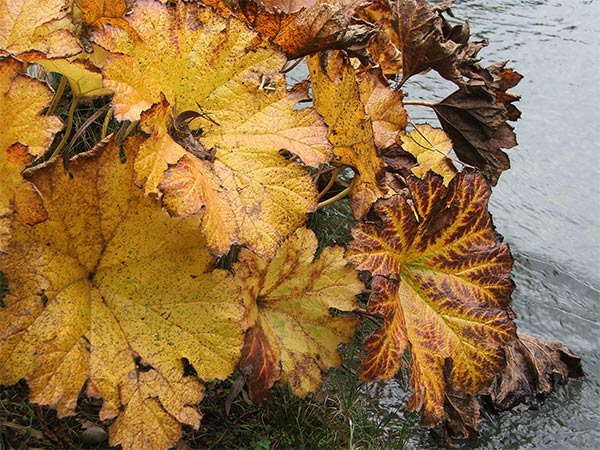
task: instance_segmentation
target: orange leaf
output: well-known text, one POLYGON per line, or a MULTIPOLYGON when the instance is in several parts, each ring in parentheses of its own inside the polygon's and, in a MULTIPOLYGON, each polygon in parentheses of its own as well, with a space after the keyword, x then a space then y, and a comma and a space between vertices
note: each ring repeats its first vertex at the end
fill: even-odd
POLYGON ((298 162, 314 167, 329 161, 331 152, 322 118, 311 108, 296 108, 297 102, 307 97, 307 86, 302 85, 289 92, 280 69, 286 58, 272 46, 257 43, 257 36, 242 22, 234 18, 224 19, 209 8, 187 3, 174 9, 146 0, 138 2, 122 27, 116 22, 104 24, 104 31, 94 34, 94 40, 112 52, 104 68, 106 85, 114 89, 115 114, 120 119, 138 120, 142 112, 165 97, 161 111, 144 116, 142 127, 153 135, 138 157, 139 179, 149 178, 148 192, 155 192, 159 183, 165 195, 165 205, 175 216, 204 212, 202 229, 215 253, 224 254, 232 243, 246 245, 264 256, 271 257, 283 240, 306 220, 306 215, 316 207, 316 190, 309 174, 298 162), (167 131, 187 152, 187 156, 165 172, 163 183, 159 179, 166 163, 171 164, 177 153, 167 131), (169 130, 181 115, 192 120, 183 120, 188 130, 182 135, 169 130), (284 150, 298 157, 288 160, 280 153, 284 150), (167 112, 167 103, 174 109, 167 112))
POLYGON ((345 256, 359 270, 369 270, 374 276, 368 311, 383 316, 385 324, 366 342, 367 356, 362 365, 361 377, 365 379, 390 378, 398 371, 404 351, 409 350, 411 357, 410 377, 414 392, 408 409, 422 411, 424 425, 433 426, 445 418, 444 402, 448 385, 465 393, 481 393, 504 364, 502 346, 515 339, 515 329, 508 310, 513 284, 509 277, 512 261, 507 245, 501 244, 492 226, 487 207, 490 190, 482 175, 465 171, 453 179, 445 189, 441 177, 430 173, 422 180, 411 178, 407 180, 411 195, 410 200, 398 194, 375 204, 376 222, 360 225, 353 231, 354 239, 345 256))
POLYGON ((361 55, 375 31, 374 25, 357 18, 354 14, 356 10, 367 2, 363 0, 345 1, 336 0, 314 1, 267 2, 248 0, 242 0, 237 3, 240 11, 237 15, 259 33, 262 39, 270 41, 278 45, 286 54, 288 58, 293 59, 325 50, 334 49, 344 49, 361 55))

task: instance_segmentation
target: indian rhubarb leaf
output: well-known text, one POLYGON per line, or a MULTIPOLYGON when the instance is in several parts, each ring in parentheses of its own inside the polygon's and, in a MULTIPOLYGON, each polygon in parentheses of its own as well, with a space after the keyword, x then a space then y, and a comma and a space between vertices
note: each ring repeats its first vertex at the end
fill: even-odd
POLYGON ((37 59, 42 55, 52 58, 70 56, 80 52, 81 48, 78 40, 73 33, 74 27, 67 14, 68 0, 10 0, 0 2, 0 55, 11 54, 27 60, 31 58, 37 59))
POLYGON ((418 165, 411 168, 412 173, 422 179, 430 170, 444 177, 444 184, 447 185, 457 172, 452 162, 447 156, 452 149, 452 142, 443 130, 434 128, 427 124, 418 124, 412 132, 400 137, 402 144, 402 149, 416 157, 418 165))
POLYGON ((256 400, 264 399, 267 391, 275 382, 288 383, 295 395, 304 396, 319 389, 322 382, 322 372, 341 364, 341 359, 338 350, 339 344, 349 342, 354 333, 357 322, 355 317, 341 314, 331 315, 331 308, 348 313, 357 307, 355 296, 362 291, 363 286, 354 270, 348 267, 341 248, 326 248, 317 260, 314 259, 318 244, 314 232, 301 227, 281 247, 270 264, 244 248, 239 255, 240 261, 234 265, 236 277, 241 283, 249 312, 250 328, 246 335, 240 368, 247 378, 251 395, 256 400))
POLYGON ((202 416, 196 407, 203 397, 202 382, 227 377, 237 365, 243 341, 242 323, 245 314, 239 289, 226 271, 212 269, 213 261, 204 241, 197 236, 198 218, 172 219, 153 198, 147 197, 134 185, 133 155, 143 139, 138 136, 128 139, 123 146, 127 161, 122 164, 117 139, 103 142, 90 152, 79 155, 69 162, 68 174, 64 171, 62 161, 55 159, 31 171, 30 178, 44 196, 49 219, 32 227, 15 218, 12 238, 0 266, 9 283, 9 292, 0 311, 0 384, 10 385, 23 378, 28 382, 31 401, 56 408, 59 416, 73 414, 82 388, 90 396, 102 398, 101 420, 117 418, 110 430, 110 445, 122 445, 123 449, 166 449, 174 445, 181 435, 181 423, 198 428, 202 416), (198 377, 186 375, 184 361, 194 367, 198 377))
POLYGON ((506 368, 497 376, 489 390, 491 401, 494 407, 500 410, 507 410, 521 403, 528 403, 535 402, 540 398, 553 392, 555 380, 565 385, 569 378, 579 378, 583 376, 580 359, 576 356, 564 345, 543 339, 530 336, 519 332, 518 339, 504 349, 506 357, 506 368))
POLYGON ((46 116, 41 113, 50 103, 52 93, 47 85, 22 73, 22 63, 10 57, 0 61, 0 116, 2 120, 2 132, 0 136, 0 218, 5 217, 15 208, 23 221, 29 225, 45 220, 46 214, 42 200, 34 186, 22 177, 21 173, 30 162, 44 153, 52 141, 53 137, 62 127, 61 121, 56 116, 46 116))
MULTIPOLYGON (((311 108, 296 108, 297 102, 307 97, 306 85, 289 92, 280 69, 285 61, 284 55, 269 44, 258 43, 257 35, 235 17, 225 19, 209 8, 185 2, 172 9, 154 1, 141 0, 120 26, 117 22, 105 23, 103 31, 94 34, 94 40, 112 53, 103 70, 106 85, 115 91, 113 102, 116 117, 122 120, 139 120, 141 112, 160 102, 163 94, 172 112, 145 116, 143 128, 153 134, 154 146, 145 148, 138 160, 157 161, 147 191, 155 192, 160 170, 164 167, 164 155, 172 152, 155 141, 165 138, 165 145, 173 145, 163 133, 182 113, 193 119, 185 122, 195 140, 193 149, 179 141, 187 151, 187 160, 170 168, 162 186, 167 206, 174 215, 182 215, 205 210, 213 218, 203 221, 202 229, 215 251, 223 255, 232 244, 246 245, 264 256, 272 256, 283 240, 305 221, 307 213, 316 208, 316 191, 309 174, 298 162, 315 167, 330 160, 331 149, 326 137, 326 128, 318 114, 311 108), (235 213, 230 229, 217 231, 223 236, 209 236, 217 230, 208 226, 219 215, 218 204, 235 213), (188 178, 193 173, 206 175, 209 180, 188 178), (298 157, 288 160, 280 153, 284 150, 298 157), (179 182, 186 178, 188 189, 179 182), (158 122, 151 126, 150 119, 158 122)), ((147 178, 148 166, 139 177, 147 178)))
POLYGON ((120 18, 124 16, 127 11, 127 5, 128 1, 124 0, 78 0, 74 5, 75 16, 80 17, 83 24, 88 27, 93 25, 97 20, 104 18, 120 18))
POLYGON ((353 231, 354 240, 350 244, 345 257, 359 270, 369 270, 374 277, 367 312, 383 316, 383 326, 373 334, 366 343, 367 355, 362 364, 360 375, 365 380, 390 378, 399 370, 404 352, 410 353, 410 379, 415 393, 409 402, 409 410, 421 410, 423 424, 433 426, 446 418, 444 404, 448 386, 460 392, 475 394, 483 392, 504 364, 503 346, 515 339, 515 327, 510 318, 509 303, 513 285, 509 275, 513 263, 507 244, 501 244, 486 208, 491 190, 480 173, 462 172, 454 178, 446 189, 440 176, 430 173, 422 180, 412 177, 406 179, 411 196, 396 195, 375 204, 373 222, 359 224, 353 231))
POLYGON ((506 91, 520 82, 521 75, 505 67, 503 62, 484 69, 471 67, 470 74, 473 78, 464 86, 433 106, 435 112, 443 128, 452 140, 454 151, 460 160, 470 165, 481 169, 490 184, 495 185, 501 173, 511 167, 508 157, 502 150, 514 147, 517 143, 515 133, 506 120, 517 120, 520 116, 520 112, 512 103, 518 100, 518 96, 506 91))
POLYGON ((385 195, 385 190, 380 184, 384 169, 383 160, 379 157, 375 143, 373 129, 361 98, 359 87, 354 70, 345 56, 340 51, 331 51, 307 58, 312 84, 313 99, 316 110, 323 116, 329 128, 329 139, 334 147, 334 152, 340 163, 350 166, 358 172, 359 181, 353 185, 351 203, 355 216, 360 219, 377 199, 385 195))
POLYGON ((461 67, 474 61, 476 52, 484 45, 469 42, 470 35, 468 23, 453 25, 446 20, 442 14, 450 10, 451 2, 443 2, 433 5, 426 0, 401 0, 390 2, 383 0, 375 0, 358 15, 369 22, 378 23, 381 31, 374 37, 369 48, 372 57, 383 69, 387 75, 401 74, 400 85, 414 75, 433 68, 445 78, 462 86, 461 67))

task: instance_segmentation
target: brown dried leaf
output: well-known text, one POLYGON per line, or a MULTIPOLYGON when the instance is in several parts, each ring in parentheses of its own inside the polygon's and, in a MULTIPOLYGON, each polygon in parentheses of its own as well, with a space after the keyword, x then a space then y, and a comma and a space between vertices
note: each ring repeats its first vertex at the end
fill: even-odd
POLYGON ((506 367, 496 378, 489 390, 489 394, 494 407, 500 410, 510 409, 520 403, 530 403, 542 396, 550 394, 554 389, 555 377, 558 377, 558 383, 565 384, 569 378, 579 378, 584 376, 579 357, 575 356, 567 347, 561 344, 519 333, 518 339, 504 349, 507 363, 506 367))
POLYGON ((490 184, 495 185, 502 171, 510 167, 509 158, 501 149, 514 147, 517 143, 513 129, 506 120, 516 120, 521 113, 511 104, 520 97, 505 91, 510 87, 515 85, 521 79, 520 75, 510 69, 504 69, 504 64, 500 63, 481 71, 482 76, 471 81, 437 104, 433 108, 443 128, 452 140, 454 150, 460 160, 483 171, 490 184))

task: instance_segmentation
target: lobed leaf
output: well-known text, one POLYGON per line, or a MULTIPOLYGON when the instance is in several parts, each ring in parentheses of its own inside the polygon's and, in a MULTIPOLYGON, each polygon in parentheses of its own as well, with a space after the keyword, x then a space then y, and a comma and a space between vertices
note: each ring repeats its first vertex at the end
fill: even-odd
POLYGON ((518 100, 519 96, 506 92, 523 78, 520 74, 504 67, 505 63, 499 63, 484 69, 477 65, 470 68, 470 73, 473 79, 467 84, 433 106, 440 123, 452 140, 455 153, 461 161, 482 170, 490 184, 495 185, 502 171, 511 168, 508 157, 501 148, 513 148, 517 143, 515 133, 506 120, 517 120, 520 116, 520 112, 512 103, 518 100))
POLYGON ((13 226, 13 235, 0 267, 9 284, 9 292, 0 311, 0 384, 13 384, 23 377, 28 382, 31 401, 56 408, 59 416, 73 414, 82 388, 88 395, 102 398, 101 420, 116 418, 110 433, 110 445, 122 445, 124 449, 169 448, 181 437, 181 423, 198 428, 201 416, 195 405, 202 399, 202 380, 222 379, 231 374, 239 359, 243 338, 241 322, 244 316, 239 290, 226 271, 212 270, 213 261, 203 240, 197 238, 198 218, 173 219, 134 185, 133 156, 142 139, 136 137, 123 144, 127 162, 121 163, 119 146, 114 138, 71 160, 68 175, 56 158, 31 172, 30 178, 45 198, 49 219, 31 228, 16 217, 13 226), (183 359, 194 367, 199 377, 185 375, 183 359))
POLYGON ((317 260, 313 261, 318 245, 314 232, 301 227, 281 247, 270 263, 243 249, 239 256, 240 261, 234 265, 235 272, 245 294, 251 328, 246 335, 240 368, 248 380, 251 396, 256 400, 263 400, 268 389, 276 382, 288 383, 295 395, 304 396, 319 389, 322 382, 322 372, 341 364, 341 359, 337 349, 339 344, 349 342, 354 333, 357 322, 356 318, 346 315, 331 316, 330 309, 348 312, 357 307, 355 296, 364 289, 355 271, 346 266, 342 248, 326 248, 317 260))
MULTIPOLYGON (((260 2, 252 0, 240 0, 234 3, 241 13, 237 15, 259 33, 262 39, 270 41, 279 46, 284 52, 288 58, 293 59, 326 50, 335 49, 344 49, 357 56, 366 57, 365 49, 369 41, 376 31, 375 26, 358 18, 355 14, 356 10, 368 3, 364 0, 327 0, 288 2, 275 1, 271 2, 260 2)), ((233 8, 234 14, 237 8, 233 8)))
POLYGON ((488 392, 493 406, 500 410, 510 409, 520 403, 530 403, 553 392, 556 380, 562 384, 566 383, 569 378, 579 378, 584 376, 580 358, 576 356, 564 345, 543 339, 530 336, 520 332, 517 339, 504 349, 507 363, 502 372, 498 374, 488 392))
POLYGON ((18 55, 20 59, 39 58, 40 54, 49 58, 58 58, 73 55, 80 52, 81 48, 78 39, 73 35, 74 27, 67 14, 68 1, 64 0, 12 0, 0 2, 0 55, 18 55))
MULTIPOLYGON (((45 220, 46 214, 43 202, 34 186, 22 177, 21 173, 29 163, 46 151, 54 136, 62 127, 61 121, 55 116, 46 116, 41 113, 50 104, 51 92, 47 85, 22 73, 22 63, 9 57, 0 61, 0 116, 3 120, 2 131, 0 135, 0 218, 6 217, 15 209, 23 221, 29 225, 45 220)), ((8 236, 8 221, 3 221, 5 227, 3 234, 8 236)))
POLYGON ((366 343, 367 355, 361 367, 361 377, 366 380, 390 378, 399 370, 402 356, 407 350, 411 357, 410 379, 414 390, 408 409, 422 411, 423 424, 433 426, 447 417, 444 405, 448 386, 465 393, 481 393, 504 364, 502 347, 515 339, 515 328, 507 311, 513 286, 509 276, 512 260, 507 246, 499 242, 486 208, 490 190, 482 175, 462 171, 445 189, 440 176, 429 174, 422 180, 410 177, 407 181, 412 198, 397 195, 375 203, 376 223, 359 224, 353 231, 354 240, 350 244, 345 257, 359 270, 368 270, 374 275, 368 312, 383 316, 384 324, 366 343))
POLYGON ((184 145, 189 154, 165 173, 161 189, 165 193, 165 205, 174 215, 185 215, 206 210, 202 228, 214 251, 223 255, 232 244, 246 245, 263 256, 271 256, 286 237, 305 221, 307 213, 316 208, 316 192, 309 174, 294 160, 287 160, 280 153, 282 149, 290 152, 306 165, 317 166, 330 160, 330 146, 326 139, 326 129, 319 115, 311 108, 296 109, 296 103, 307 96, 305 85, 288 93, 283 75, 279 72, 285 57, 268 44, 257 44, 257 35, 235 18, 224 19, 211 9, 192 4, 179 4, 176 10, 148 0, 141 0, 124 22, 105 23, 103 31, 94 34, 94 40, 112 53, 103 69, 107 85, 115 91, 113 102, 116 117, 122 120, 138 120, 142 111, 161 101, 161 94, 176 112, 146 115, 143 126, 152 136, 153 146, 147 144, 138 158, 139 179, 149 179, 148 171, 153 172, 146 192, 155 193, 164 164, 163 155, 172 151, 162 147, 172 145, 163 130, 170 128, 172 116, 190 112, 196 116, 188 125, 196 142, 214 161, 206 161, 194 154, 194 149, 184 145), (235 215, 230 227, 218 231, 208 225, 216 222, 222 206, 227 219, 235 215), (145 164, 153 160, 160 162, 151 169, 145 164))

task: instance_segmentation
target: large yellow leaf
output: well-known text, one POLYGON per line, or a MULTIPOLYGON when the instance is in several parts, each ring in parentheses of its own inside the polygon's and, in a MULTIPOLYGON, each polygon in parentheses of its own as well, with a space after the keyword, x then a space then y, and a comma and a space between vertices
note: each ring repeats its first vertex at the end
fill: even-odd
POLYGON ((360 96, 359 86, 353 69, 340 51, 331 51, 307 58, 312 84, 313 99, 315 107, 323 117, 329 128, 329 139, 334 147, 334 152, 340 163, 350 166, 358 171, 359 181, 353 186, 351 202, 355 216, 360 219, 376 200, 386 194, 380 185, 380 181, 383 176, 384 165, 378 154, 375 144, 372 125, 360 96))
POLYGON ((22 63, 10 57, 0 61, 0 117, 2 121, 2 131, 0 135, 0 218, 7 216, 15 208, 23 221, 31 225, 45 219, 43 203, 34 187, 20 175, 25 166, 37 156, 41 156, 50 144, 55 133, 63 127, 61 122, 56 116, 45 116, 40 113, 50 104, 51 92, 46 85, 21 73, 22 63))
POLYGON ((445 189, 441 177, 430 173, 422 181, 415 177, 407 179, 411 199, 398 195, 376 202, 375 211, 380 221, 359 225, 353 232, 354 237, 345 256, 360 270, 369 270, 374 276, 368 308, 369 312, 383 316, 384 324, 366 343, 368 354, 362 365, 361 377, 366 380, 391 378, 399 369, 403 353, 408 349, 411 357, 410 377, 414 392, 408 408, 422 411, 424 425, 433 426, 445 418, 444 402, 448 386, 465 393, 477 394, 482 391, 504 364, 502 346, 515 339, 515 327, 510 318, 509 303, 513 285, 509 275, 513 262, 507 245, 501 243, 493 228, 487 207, 490 189, 482 175, 465 171, 453 179, 445 189))
POLYGON ((30 54, 41 53, 51 58, 68 56, 76 54, 81 50, 78 39, 72 34, 74 27, 67 15, 67 7, 69 2, 65 0, 1 0, 0 5, 0 55, 5 54, 20 55, 20 58, 28 58, 30 54))
POLYGON ((151 198, 134 186, 133 154, 142 139, 136 138, 123 144, 128 161, 122 164, 116 138, 70 161, 70 175, 65 173, 61 161, 55 160, 34 171, 31 178, 44 196, 49 215, 48 220, 32 227, 15 218, 12 237, 0 269, 6 275, 10 290, 0 311, 0 384, 13 384, 23 377, 29 382, 31 401, 56 407, 59 417, 73 413, 81 390, 87 385, 87 394, 103 398, 100 419, 118 418, 111 428, 110 443, 128 449, 167 449, 181 437, 181 423, 197 428, 202 417, 195 406, 202 398, 202 385, 197 377, 184 375, 185 364, 191 364, 202 381, 226 377, 233 371, 238 361, 243 340, 241 323, 244 313, 239 290, 226 271, 211 271, 213 261, 203 241, 197 237, 198 218, 173 219, 151 198))
POLYGON ((240 255, 240 262, 235 264, 236 278, 241 282, 250 314, 251 328, 247 333, 240 368, 247 375, 251 394, 256 399, 263 399, 267 390, 276 382, 289 383, 295 395, 304 396, 319 389, 322 381, 322 372, 340 364, 341 359, 337 349, 340 343, 349 342, 354 333, 357 321, 354 317, 341 315, 331 317, 330 308, 342 311, 352 311, 357 305, 355 297, 364 288, 354 270, 346 266, 342 248, 326 248, 317 260, 313 261, 317 246, 317 239, 312 231, 302 227, 284 243, 270 263, 259 258, 249 251, 243 249, 240 255))
MULTIPOLYGON (((96 42, 115 54, 109 57, 103 71, 107 86, 115 91, 113 102, 118 119, 138 120, 142 111, 161 101, 161 93, 174 110, 169 114, 156 114, 154 120, 161 123, 152 126, 147 115, 143 127, 154 135, 151 139, 169 141, 164 133, 168 121, 184 113, 195 112, 196 118, 188 124, 199 146, 214 155, 214 162, 201 159, 188 147, 188 159, 171 168, 162 186, 167 207, 174 215, 184 215, 205 210, 211 217, 203 221, 202 229, 216 253, 222 254, 234 243, 245 244, 263 256, 272 256, 283 240, 305 221, 307 213, 316 208, 316 192, 309 174, 294 160, 287 160, 279 152, 285 150, 297 156, 305 165, 316 166, 329 160, 331 151, 326 138, 326 129, 319 115, 311 108, 296 109, 297 102, 306 97, 306 85, 288 93, 281 69, 286 58, 272 46, 257 43, 257 36, 236 18, 224 19, 209 8, 191 4, 178 4, 177 9, 166 7, 157 2, 142 0, 121 25, 116 22, 104 25, 104 30, 93 37, 96 42), (235 214, 228 230, 206 226, 220 214, 219 203, 235 214)), ((148 193, 155 192, 165 153, 173 154, 156 141, 150 149, 147 145, 139 158, 150 161, 152 151, 156 153, 153 176, 148 178, 148 164, 137 161, 136 169, 145 166, 139 177, 152 181, 145 186, 148 193)), ((231 216, 224 210, 225 220, 231 216)))

